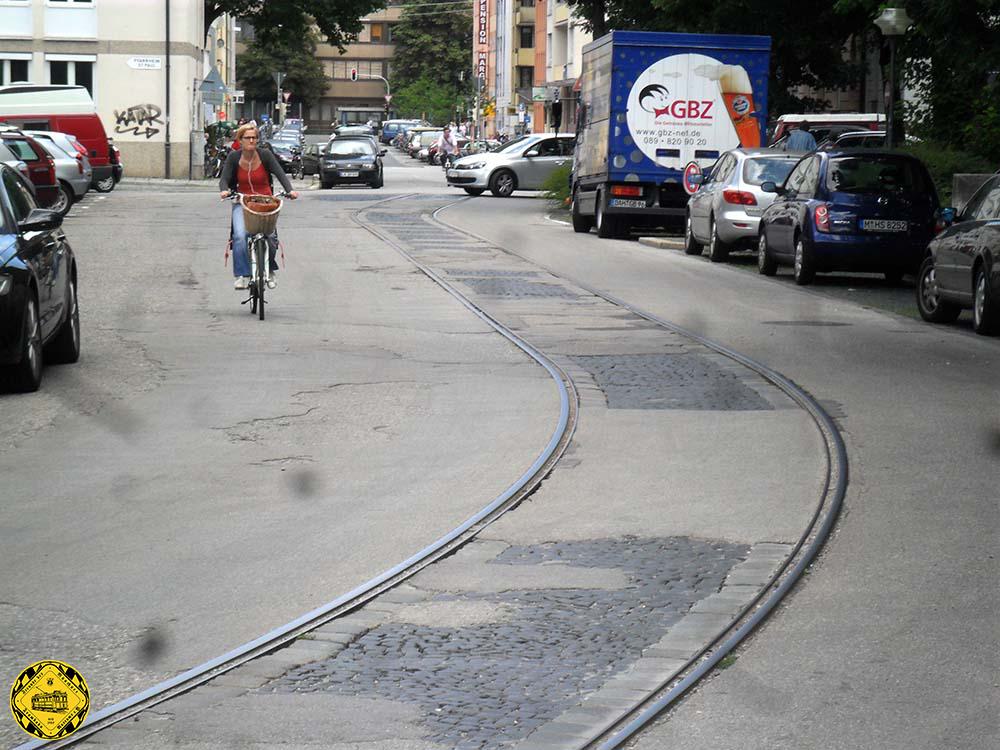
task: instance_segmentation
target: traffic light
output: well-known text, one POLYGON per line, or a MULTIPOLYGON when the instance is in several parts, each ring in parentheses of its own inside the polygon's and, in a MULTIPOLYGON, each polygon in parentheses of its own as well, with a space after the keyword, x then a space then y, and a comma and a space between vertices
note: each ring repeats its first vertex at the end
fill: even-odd
POLYGON ((358 72, 357 68, 352 68, 350 71, 350 78, 353 82, 358 80, 358 72))

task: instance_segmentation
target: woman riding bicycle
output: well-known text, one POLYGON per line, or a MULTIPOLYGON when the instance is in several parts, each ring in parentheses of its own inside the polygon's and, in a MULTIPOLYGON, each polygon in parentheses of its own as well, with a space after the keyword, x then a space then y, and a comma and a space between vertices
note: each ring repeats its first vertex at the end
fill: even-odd
MULTIPOLYGON (((272 179, 276 176, 290 199, 298 199, 298 193, 293 191, 291 183, 272 151, 258 149, 258 129, 255 122, 251 121, 238 128, 235 136, 241 147, 229 153, 222 170, 219 185, 221 197, 226 198, 233 192, 249 195, 273 195, 272 179)), ((231 237, 233 256, 233 271, 236 278, 234 286, 237 290, 249 288, 250 263, 247 254, 247 235, 244 222, 242 205, 236 203, 232 211, 231 237)), ((278 267, 275 259, 278 243, 275 231, 269 238, 270 264, 271 273, 267 285, 273 289, 276 285, 275 273, 278 267)))

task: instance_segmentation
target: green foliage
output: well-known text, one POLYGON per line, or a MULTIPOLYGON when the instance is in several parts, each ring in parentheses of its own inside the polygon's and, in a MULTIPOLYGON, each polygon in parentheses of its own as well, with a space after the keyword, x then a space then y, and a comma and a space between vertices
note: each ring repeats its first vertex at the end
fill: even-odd
POLYGON ((957 173, 990 173, 996 170, 990 161, 978 154, 958 149, 943 143, 930 141, 908 144, 903 150, 919 158, 927 166, 936 188, 941 205, 946 206, 951 204, 953 175, 957 173))
POLYGON ((569 176, 572 169, 572 164, 568 163, 559 167, 543 182, 542 189, 546 198, 552 203, 554 208, 567 208, 570 197, 569 176))
POLYGON ((339 47, 343 53, 346 44, 354 40, 362 28, 361 17, 385 7, 386 0, 205 0, 205 29, 220 15, 227 12, 249 21, 254 27, 258 38, 266 42, 282 39, 288 42, 302 39, 306 32, 315 24, 329 44, 339 47))
POLYGON ((317 46, 317 36, 313 30, 307 28, 300 38, 294 41, 289 41, 282 38, 263 38, 259 36, 249 45, 244 53, 237 56, 237 76, 246 93, 247 99, 273 100, 276 96, 276 87, 271 74, 277 70, 287 73, 281 88, 293 93, 294 101, 300 101, 307 107, 317 103, 327 89, 328 80, 315 54, 317 46))
POLYGON ((596 36, 610 29, 758 35, 770 36, 772 40, 769 115, 775 116, 787 112, 814 111, 823 107, 823 103, 794 93, 797 87, 835 88, 846 86, 860 79, 860 69, 845 59, 844 50, 850 36, 870 25, 870 21, 861 15, 840 13, 833 2, 804 3, 799 0, 658 0, 568 0, 584 23, 596 36))
POLYGON ((425 75, 398 88, 393 87, 393 106, 400 117, 411 118, 424 118, 433 123, 443 125, 455 119, 456 106, 460 106, 460 102, 455 93, 425 75))
POLYGON ((472 28, 471 10, 456 12, 456 4, 443 0, 440 8, 427 4, 427 0, 410 0, 393 32, 393 40, 396 46, 390 77, 393 91, 393 106, 400 117, 418 117, 427 112, 427 118, 441 124, 455 119, 457 110, 464 111, 471 92, 472 70, 471 66, 472 28))

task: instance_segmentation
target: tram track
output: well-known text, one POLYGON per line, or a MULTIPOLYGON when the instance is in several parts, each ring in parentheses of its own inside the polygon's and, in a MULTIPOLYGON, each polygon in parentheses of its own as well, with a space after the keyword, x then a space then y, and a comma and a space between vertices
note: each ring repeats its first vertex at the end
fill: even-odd
MULTIPOLYGON (((61 747, 73 745, 112 725, 195 688, 232 669, 285 646, 306 633, 359 608, 475 538, 480 531, 535 492, 568 448, 578 419, 578 396, 571 378, 545 354, 472 301, 375 222, 364 222, 364 214, 411 197, 396 196, 360 208, 351 215, 354 221, 394 249, 470 311, 545 368, 559 390, 560 412, 555 431, 537 459, 508 489, 468 520, 413 556, 331 602, 218 657, 92 715, 80 730, 66 740, 52 743, 30 742, 20 748, 61 747)), ((436 226, 489 245, 662 328, 704 346, 754 372, 796 402, 811 417, 825 448, 826 469, 822 492, 809 523, 792 552, 759 594, 682 669, 664 679, 661 686, 580 741, 579 748, 608 750, 621 747, 658 716, 667 711, 734 649, 744 642, 785 597, 818 554, 836 522, 844 497, 848 476, 846 449, 834 420, 810 394, 780 374, 754 360, 607 293, 529 259, 486 238, 448 223, 440 213, 468 199, 461 199, 435 209, 428 217, 436 226)))
MULTIPOLYGON (((429 269, 421 267, 422 271, 432 278, 494 330, 520 349, 549 373, 558 391, 559 415, 551 437, 534 462, 503 492, 468 519, 414 555, 332 601, 221 655, 90 715, 82 726, 68 738, 56 741, 31 741, 17 746, 17 750, 34 750, 38 748, 60 748, 78 744, 107 728, 192 690, 233 669, 288 645, 305 634, 358 609, 474 539, 478 533, 534 493, 551 471, 571 441, 578 415, 578 398, 572 380, 551 360, 500 323, 490 318, 429 269)), ((381 205, 399 199, 394 197, 374 204, 381 205)), ((357 222, 357 216, 370 207, 355 212, 352 217, 357 222)))

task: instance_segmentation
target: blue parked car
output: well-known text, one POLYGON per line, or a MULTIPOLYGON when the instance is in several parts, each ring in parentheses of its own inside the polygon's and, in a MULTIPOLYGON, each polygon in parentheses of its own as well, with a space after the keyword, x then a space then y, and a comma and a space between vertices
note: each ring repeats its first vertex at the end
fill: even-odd
POLYGON ((801 159, 780 187, 766 181, 760 188, 778 195, 762 216, 758 241, 758 268, 761 274, 775 275, 778 265, 792 265, 796 284, 811 284, 817 272, 849 271, 882 272, 891 283, 898 283, 905 273, 916 273, 938 223, 939 201, 926 167, 915 157, 891 151, 867 149, 812 152, 801 159))

